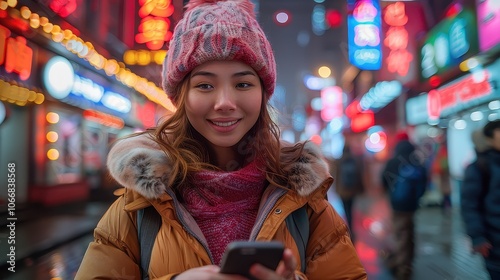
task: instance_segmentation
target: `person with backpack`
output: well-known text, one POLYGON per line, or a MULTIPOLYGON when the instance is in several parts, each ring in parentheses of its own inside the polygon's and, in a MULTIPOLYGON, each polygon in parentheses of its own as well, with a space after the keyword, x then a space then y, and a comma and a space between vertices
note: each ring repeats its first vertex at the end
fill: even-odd
POLYGON ((487 270, 492 280, 500 279, 500 119, 487 123, 481 131, 472 133, 472 139, 477 156, 475 161, 467 166, 464 173, 464 181, 461 188, 461 213, 467 235, 470 237, 473 251, 480 254, 484 259, 487 270))
POLYGON ((394 240, 394 246, 389 254, 387 258, 387 266, 398 280, 411 279, 413 268, 415 241, 414 216, 419 206, 419 201, 426 189, 428 182, 428 172, 417 155, 415 146, 407 139, 400 139, 397 143, 392 158, 388 160, 381 174, 382 183, 388 195, 392 211, 392 225, 394 240))
POLYGON ((352 213, 354 201, 357 196, 362 193, 364 189, 363 182, 363 163, 361 158, 355 157, 348 144, 345 144, 341 158, 338 161, 334 162, 334 166, 331 167, 331 172, 335 180, 334 184, 335 186, 335 190, 342 202, 347 224, 351 232, 351 238, 354 243, 354 235, 352 223, 352 213))
POLYGON ((348 228, 325 197, 333 180, 328 171, 328 166, 319 148, 311 142, 287 143, 280 139, 279 129, 271 116, 268 106, 276 84, 276 66, 271 46, 255 17, 254 6, 250 0, 190 0, 183 16, 175 27, 163 69, 163 87, 177 110, 162 120, 159 126, 117 141, 108 153, 107 166, 112 177, 126 189, 100 220, 94 232, 94 241, 90 243, 77 273, 76 279, 235 279, 245 279, 240 276, 220 273, 221 258, 226 248, 232 241, 280 241, 286 248, 276 271, 255 263, 248 272, 256 279, 368 279, 350 238, 348 228), (307 223, 295 221, 296 231, 308 234, 302 242, 297 242, 293 228, 286 222, 303 208, 307 223), (151 250, 144 250, 143 235, 154 237, 145 240, 153 243, 151 250), (151 209, 160 221, 159 226, 146 226, 156 224, 149 216, 151 209), (144 267, 143 259, 148 258, 150 263, 144 267), (305 250, 301 250, 301 244, 307 244, 305 250))

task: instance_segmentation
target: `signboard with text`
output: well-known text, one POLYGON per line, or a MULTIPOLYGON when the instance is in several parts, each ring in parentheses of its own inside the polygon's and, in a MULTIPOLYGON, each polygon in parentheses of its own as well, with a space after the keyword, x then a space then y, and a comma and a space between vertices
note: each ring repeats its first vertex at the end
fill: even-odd
POLYGON ((381 14, 380 5, 378 0, 348 0, 348 15, 347 19, 348 31, 348 48, 349 62, 360 69, 365 70, 376 70, 380 69, 382 59, 381 44, 381 14))
POLYGON ((435 75, 439 75, 444 73, 456 66, 464 60, 478 53, 477 27, 476 18, 473 12, 464 8, 461 12, 450 18, 446 18, 428 32, 420 50, 420 56, 421 76, 422 80, 426 80, 435 75))
POLYGON ((382 15, 382 35, 383 33, 382 50, 383 56, 381 68, 377 73, 377 80, 382 81, 387 81, 396 80, 407 86, 415 85, 419 80, 418 67, 418 44, 417 37, 427 31, 424 11, 420 2, 413 1, 411 2, 383 2, 382 15))
POLYGON ((500 2, 496 0, 476 0, 477 17, 478 31, 479 47, 482 52, 486 51, 496 46, 500 43, 500 34, 499 30, 500 24, 500 2))

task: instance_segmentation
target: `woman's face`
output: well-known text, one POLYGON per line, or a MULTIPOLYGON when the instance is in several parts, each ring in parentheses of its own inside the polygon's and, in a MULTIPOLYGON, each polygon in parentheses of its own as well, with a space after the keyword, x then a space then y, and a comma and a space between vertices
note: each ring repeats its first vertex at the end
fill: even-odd
POLYGON ((251 67, 241 62, 235 61, 211 61, 197 67, 191 72, 188 92, 185 105, 187 117, 192 126, 215 147, 225 148, 235 146, 255 124, 259 116, 263 96, 261 83, 259 77, 251 67))

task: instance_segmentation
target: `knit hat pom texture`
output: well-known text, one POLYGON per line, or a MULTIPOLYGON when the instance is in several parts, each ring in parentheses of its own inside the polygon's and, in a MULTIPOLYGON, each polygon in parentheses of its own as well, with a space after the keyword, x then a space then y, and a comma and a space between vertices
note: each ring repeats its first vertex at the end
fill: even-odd
POLYGON ((183 17, 174 28, 174 33, 169 45, 168 53, 163 64, 163 88, 171 100, 176 103, 177 95, 176 88, 189 72, 198 66, 206 62, 220 60, 220 61, 235 60, 240 61, 252 67, 257 73, 261 79, 268 99, 273 94, 276 81, 276 68, 274 56, 271 46, 255 17, 254 6, 249 0, 191 0, 186 6, 186 10, 183 17))

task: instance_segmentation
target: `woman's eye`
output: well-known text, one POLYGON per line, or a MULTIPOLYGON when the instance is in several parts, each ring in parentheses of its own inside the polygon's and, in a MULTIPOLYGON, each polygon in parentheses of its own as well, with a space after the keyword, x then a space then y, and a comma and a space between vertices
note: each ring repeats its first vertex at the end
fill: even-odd
POLYGON ((248 88, 252 86, 252 84, 248 83, 239 83, 238 82, 237 87, 242 88, 248 88))
POLYGON ((196 87, 196 88, 204 90, 212 89, 214 87, 209 84, 200 84, 194 87, 196 87))

